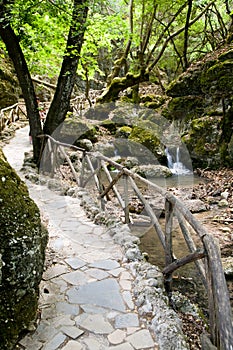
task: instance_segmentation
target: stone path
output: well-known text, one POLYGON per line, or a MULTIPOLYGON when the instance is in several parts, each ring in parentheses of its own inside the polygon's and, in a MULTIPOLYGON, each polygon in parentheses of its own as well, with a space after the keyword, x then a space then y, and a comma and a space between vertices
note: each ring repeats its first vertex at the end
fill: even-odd
POLYGON ((33 184, 25 180, 20 170, 23 163, 24 152, 31 149, 28 139, 28 131, 26 127, 17 131, 15 136, 3 150, 10 164, 26 182, 32 199, 36 202, 41 211, 42 216, 48 221, 49 239, 48 248, 51 257, 49 267, 44 273, 40 289, 40 298, 39 302, 40 316, 36 330, 25 336, 19 343, 17 349, 36 350, 54 350, 58 349, 69 350, 111 350, 158 349, 154 336, 138 313, 132 291, 134 276, 124 259, 120 245, 115 244, 109 234, 105 232, 105 228, 94 224, 89 220, 80 205, 80 200, 76 198, 62 197, 51 191, 46 187, 33 184))

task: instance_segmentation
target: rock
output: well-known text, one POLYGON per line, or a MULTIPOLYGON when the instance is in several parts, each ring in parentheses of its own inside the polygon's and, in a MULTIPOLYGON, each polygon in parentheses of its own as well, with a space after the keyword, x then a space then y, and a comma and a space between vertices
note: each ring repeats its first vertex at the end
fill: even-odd
POLYGON ((125 159, 121 159, 120 162, 120 164, 129 169, 131 169, 135 166, 138 166, 139 164, 139 160, 135 157, 126 157, 125 159))
POLYGON ((0 263, 1 276, 0 295, 0 339, 1 349, 7 350, 14 349, 20 334, 30 328, 37 315, 37 311, 39 291, 39 285, 42 276, 45 256, 45 249, 47 242, 47 230, 42 226, 40 216, 39 210, 35 203, 30 199, 27 188, 7 162, 2 152, 0 150, 0 195, 1 201, 0 220, 1 224, 0 233, 0 252, 1 256, 0 263))
POLYGON ((10 106, 17 102, 19 98, 20 93, 20 89, 18 80, 15 74, 15 72, 12 63, 2 49, 0 51, 0 64, 1 68, 0 73, 0 109, 10 106))
POLYGON ((160 165, 140 165, 133 168, 132 171, 142 176, 143 177, 147 178, 164 177, 166 178, 172 176, 172 173, 170 169, 164 166, 160 165))
POLYGON ((95 142, 97 141, 97 137, 96 135, 97 131, 96 127, 89 123, 82 120, 78 120, 78 119, 71 116, 69 116, 55 132, 54 137, 63 141, 67 143, 74 144, 78 143, 81 139, 87 139, 91 141, 91 142, 95 142), (55 134, 58 133, 58 135, 55 134))
POLYGON ((233 65, 232 48, 226 46, 205 57, 205 59, 189 67, 189 69, 170 84, 166 92, 168 96, 172 97, 168 103, 164 105, 162 115, 168 119, 174 121, 181 133, 184 135, 182 139, 187 146, 193 161, 193 167, 208 167, 215 168, 224 166, 231 167, 233 162, 232 151, 233 137, 228 131, 231 126, 230 122, 232 114, 231 98, 233 89, 232 79, 233 75, 232 70, 233 65), (221 100, 224 99, 224 107, 221 100))
POLYGON ((128 126, 125 126, 118 128, 115 135, 116 135, 116 137, 128 138, 130 136, 132 129, 132 128, 128 126))
POLYGON ((226 200, 228 199, 229 193, 228 191, 225 191, 221 193, 221 197, 226 200))
POLYGON ((191 200, 185 200, 184 203, 192 213, 196 213, 200 212, 208 210, 207 209, 207 207, 204 202, 199 199, 193 199, 191 200))
POLYGON ((88 139, 82 139, 77 141, 76 140, 76 145, 81 148, 85 149, 87 151, 91 151, 93 149, 93 145, 91 141, 88 139))
POLYGON ((223 199, 219 201, 218 204, 219 207, 227 207, 229 204, 227 200, 225 199, 223 199))
POLYGON ((222 263, 225 275, 227 275, 229 277, 233 277, 233 259, 232 257, 228 257, 226 258, 222 258, 222 263))
POLYGON ((94 147, 94 151, 97 151, 108 157, 112 157, 115 156, 115 147, 113 143, 105 142, 97 142, 94 147))

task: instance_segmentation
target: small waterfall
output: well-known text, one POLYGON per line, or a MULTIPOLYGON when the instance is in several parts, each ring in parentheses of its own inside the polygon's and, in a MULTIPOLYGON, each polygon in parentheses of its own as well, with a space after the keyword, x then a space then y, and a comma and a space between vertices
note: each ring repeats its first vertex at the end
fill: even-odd
POLYGON ((165 152, 167 159, 168 167, 169 169, 173 169, 173 163, 172 156, 169 152, 168 147, 167 149, 166 147, 165 152))
POLYGON ((167 161, 169 169, 171 170, 173 174, 177 175, 181 175, 190 174, 191 172, 180 160, 180 149, 178 146, 176 149, 175 156, 173 159, 172 155, 167 147, 165 150, 165 153, 167 157, 167 161))

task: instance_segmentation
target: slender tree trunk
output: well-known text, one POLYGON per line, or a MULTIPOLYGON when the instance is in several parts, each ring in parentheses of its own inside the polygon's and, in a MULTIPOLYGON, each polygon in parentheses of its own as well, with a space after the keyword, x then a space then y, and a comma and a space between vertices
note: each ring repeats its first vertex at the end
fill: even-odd
POLYGON ((86 0, 74 0, 72 19, 67 42, 66 50, 58 80, 56 91, 47 116, 44 128, 44 133, 51 135, 61 124, 65 119, 67 112, 70 107, 70 100, 72 92, 75 82, 76 73, 79 60, 80 53, 83 41, 85 30, 85 26, 87 15, 88 9, 86 0))
POLYGON ((192 0, 189 0, 188 3, 188 9, 186 19, 184 34, 184 45, 183 52, 184 64, 184 68, 186 71, 189 65, 187 54, 188 48, 189 29, 189 24, 191 16, 192 8, 192 0))
POLYGON ((7 50, 10 57, 13 62, 16 73, 21 87, 23 96, 25 101, 27 113, 29 120, 30 130, 32 138, 33 144, 33 151, 34 161, 38 164, 40 152, 41 144, 41 140, 36 136, 42 133, 39 112, 34 88, 32 80, 23 54, 20 46, 19 41, 12 28, 8 21, 9 15, 8 11, 6 10, 6 6, 1 3, 0 8, 0 35, 2 39, 5 44, 7 50))

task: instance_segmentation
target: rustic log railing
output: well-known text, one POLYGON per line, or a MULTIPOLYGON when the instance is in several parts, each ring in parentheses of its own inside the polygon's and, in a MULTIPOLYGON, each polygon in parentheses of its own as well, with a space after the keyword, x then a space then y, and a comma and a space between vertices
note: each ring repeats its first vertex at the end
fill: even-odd
POLYGON ((23 115, 26 117, 26 114, 23 108, 24 106, 24 104, 20 103, 14 103, 16 104, 7 107, 0 110, 0 133, 8 126, 12 123, 16 122, 16 121, 20 120, 20 116, 23 115))
POLYGON ((86 186, 89 181, 93 179, 98 190, 98 197, 100 200, 102 209, 104 209, 104 203, 103 199, 107 197, 110 191, 113 191, 120 206, 123 210, 126 224, 130 222, 129 203, 129 186, 130 186, 144 206, 144 209, 149 217, 157 233, 163 247, 165 254, 165 267, 163 270, 166 291, 171 297, 172 289, 172 275, 175 270, 183 265, 191 262, 195 262, 207 290, 209 306, 209 321, 211 340, 216 349, 225 350, 233 350, 233 322, 229 294, 221 262, 221 258, 219 249, 214 239, 183 204, 182 201, 169 192, 155 184, 133 172, 109 158, 99 153, 88 152, 81 148, 72 145, 57 141, 49 135, 40 135, 47 138, 47 150, 44 156, 51 158, 52 169, 51 173, 54 174, 56 167, 56 161, 58 153, 64 157, 71 169, 74 179, 78 186, 86 186), (156 215, 148 202, 141 192, 136 182, 148 186, 165 199, 165 229, 163 230, 156 215), (176 217, 190 253, 180 259, 175 258, 173 252, 172 236, 173 222, 174 217, 176 217), (65 149, 68 148, 80 152, 81 165, 80 176, 76 172, 68 155, 65 149), (202 248, 197 249, 190 232, 189 225, 199 238, 202 248), (124 199, 117 188, 117 184, 121 178, 123 177, 124 199), (119 171, 113 179, 107 165, 110 165, 119 171), (103 186, 101 179, 103 172, 108 181, 108 185, 103 186))

